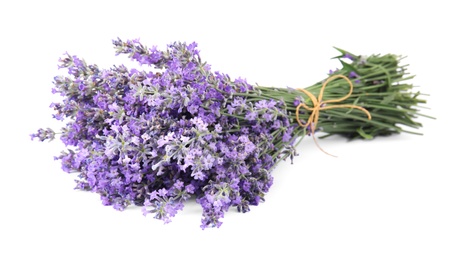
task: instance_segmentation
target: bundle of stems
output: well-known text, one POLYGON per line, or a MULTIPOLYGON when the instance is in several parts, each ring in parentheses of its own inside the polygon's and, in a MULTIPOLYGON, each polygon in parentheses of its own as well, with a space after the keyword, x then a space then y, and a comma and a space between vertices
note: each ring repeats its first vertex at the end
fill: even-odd
MULTIPOLYGON (((339 135, 354 139, 372 139, 377 136, 386 136, 403 132, 413 134, 422 135, 415 129, 419 129, 422 125, 417 119, 421 117, 433 118, 420 112, 426 103, 425 94, 414 90, 414 86, 409 81, 415 77, 407 72, 408 65, 400 64, 404 57, 391 54, 366 56, 356 55, 341 49, 335 48, 342 54, 336 57, 343 64, 341 68, 329 72, 329 77, 303 89, 298 89, 257 86, 252 93, 239 93, 234 95, 248 96, 247 100, 253 102, 258 100, 269 99, 282 100, 285 104, 291 123, 298 123, 294 130, 294 137, 302 137, 319 132, 324 133, 320 138, 339 135), (313 116, 313 109, 316 105, 319 114, 313 116), (310 120, 315 116, 315 120, 310 120)), ((282 141, 278 141, 279 146, 282 141)))

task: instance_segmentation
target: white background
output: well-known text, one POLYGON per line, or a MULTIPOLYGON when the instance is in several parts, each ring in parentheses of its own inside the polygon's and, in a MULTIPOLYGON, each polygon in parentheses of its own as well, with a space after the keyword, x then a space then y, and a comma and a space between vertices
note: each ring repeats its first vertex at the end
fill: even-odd
POLYGON ((447 1, 312 1, 222 1, 93 1, 4 1, 0 4, 1 156, 0 259, 264 259, 416 259, 458 259, 458 189, 456 115, 458 94, 457 71, 456 9, 447 1), (436 120, 423 119, 422 137, 405 134, 368 141, 348 141, 340 137, 320 141, 321 147, 339 158, 327 156, 315 147, 312 139, 306 139, 301 145, 294 165, 284 161, 274 172, 275 182, 264 203, 245 214, 230 211, 220 229, 200 230, 200 206, 190 202, 169 225, 142 215, 136 207, 122 212, 101 205, 98 195, 73 190, 74 176, 61 172, 59 162, 52 160, 63 148, 59 142, 43 143, 30 141, 29 135, 42 126, 59 128, 60 124, 51 118, 49 104, 57 98, 50 93, 54 76, 66 72, 57 70, 57 60, 65 50, 103 68, 122 63, 132 64, 124 57, 115 57, 111 41, 118 37, 125 39, 140 38, 144 44, 163 47, 174 41, 198 42, 202 58, 215 69, 235 77, 242 76, 252 83, 282 87, 304 87, 324 78, 328 70, 337 67, 333 45, 358 54, 389 53, 406 55, 411 73, 418 76, 411 81, 421 91, 429 94, 427 114, 435 116, 436 120))

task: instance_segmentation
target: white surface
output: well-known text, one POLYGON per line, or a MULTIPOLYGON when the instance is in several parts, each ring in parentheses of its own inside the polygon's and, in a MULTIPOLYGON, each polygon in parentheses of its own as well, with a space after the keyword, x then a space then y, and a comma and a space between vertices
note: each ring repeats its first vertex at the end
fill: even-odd
POLYGON ((451 3, 443 1, 410 4, 403 1, 386 1, 374 3, 369 1, 323 1, 311 4, 285 0, 274 3, 270 1, 218 1, 113 1, 109 2, 83 1, 5 1, 0 4, 1 96, 1 130, 2 144, 1 169, 0 259, 264 259, 376 259, 458 259, 458 173, 456 165, 456 101, 458 94, 456 80, 457 41, 454 34, 458 20, 451 3), (50 92, 54 75, 66 72, 57 70, 57 58, 66 51, 104 67, 127 62, 126 57, 114 57, 111 40, 119 36, 123 39, 140 38, 144 44, 162 47, 173 41, 197 41, 202 58, 210 63, 214 69, 264 85, 304 87, 324 78, 328 70, 338 66, 330 58, 336 55, 333 45, 359 54, 390 53, 406 55, 412 73, 418 76, 411 82, 420 86, 419 90, 430 94, 427 113, 436 116, 438 120, 424 120, 423 136, 402 135, 368 141, 348 142, 340 138, 319 141, 323 148, 339 157, 333 158, 320 152, 309 138, 302 143, 294 165, 284 162, 274 172, 275 182, 264 203, 245 214, 228 212, 220 229, 200 230, 200 206, 190 202, 168 226, 142 214, 135 208, 121 212, 102 206, 97 195, 73 190, 73 177, 61 172, 59 163, 52 159, 62 149, 59 142, 47 143, 31 142, 28 135, 43 126, 58 128, 59 124, 52 119, 49 105, 55 98, 50 92))

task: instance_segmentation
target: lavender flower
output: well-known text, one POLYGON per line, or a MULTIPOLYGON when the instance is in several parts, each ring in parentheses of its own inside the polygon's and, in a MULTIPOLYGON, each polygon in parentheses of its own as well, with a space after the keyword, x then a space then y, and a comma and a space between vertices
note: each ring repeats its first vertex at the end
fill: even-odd
POLYGON ((356 72, 352 71, 349 73, 349 77, 352 78, 358 78, 359 76, 356 72))
MULTIPOLYGON (((221 225, 221 219, 229 208, 233 206, 244 212, 249 211, 249 205, 257 205, 272 184, 271 172, 275 161, 265 150, 276 152, 283 149, 273 146, 274 140, 290 143, 293 136, 279 136, 280 131, 291 134, 292 130, 283 103, 273 100, 261 100, 254 103, 248 102, 246 97, 233 95, 237 93, 244 93, 254 89, 245 80, 239 79, 232 81, 228 75, 210 71, 208 64, 202 63, 195 43, 190 44, 176 43, 169 45, 167 51, 161 52, 155 47, 147 48, 136 40, 123 42, 119 40, 113 41, 117 54, 124 53, 141 64, 154 66, 162 72, 154 73, 119 66, 106 70, 100 70, 94 65, 88 65, 80 58, 66 54, 59 67, 68 69, 69 77, 56 77, 53 91, 65 97, 64 102, 52 105, 57 112, 56 119, 68 118, 71 122, 63 129, 61 140, 68 146, 76 147, 76 152, 64 152, 60 157, 63 169, 69 172, 80 172, 77 188, 99 193, 104 205, 112 205, 115 209, 122 210, 130 204, 142 206, 144 215, 151 214, 168 223, 177 212, 183 208, 183 202, 195 194, 203 209, 202 228, 221 225), (246 115, 244 121, 228 115, 246 115), (281 120, 282 130, 277 128, 281 120), (242 127, 245 131, 233 131, 242 127)), ((52 130, 41 130, 32 136, 41 140, 53 138, 52 130)))
POLYGON ((354 61, 355 59, 355 58, 352 54, 348 53, 345 53, 343 57, 344 58, 350 59, 350 60, 354 61))

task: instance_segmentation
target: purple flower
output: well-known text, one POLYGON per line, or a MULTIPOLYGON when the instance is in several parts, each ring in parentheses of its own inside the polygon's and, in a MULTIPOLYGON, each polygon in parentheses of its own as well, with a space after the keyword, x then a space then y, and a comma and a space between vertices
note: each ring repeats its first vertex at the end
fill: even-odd
POLYGON ((257 112, 253 111, 250 111, 246 113, 245 119, 252 121, 250 120, 256 120, 257 118, 257 112))
POLYGON ((174 183, 174 187, 179 190, 181 190, 184 186, 184 182, 180 181, 182 180, 178 180, 174 183))
POLYGON ((262 100, 257 102, 256 101, 255 108, 259 110, 264 109, 270 108, 268 107, 268 103, 267 100, 262 100))
POLYGON ((151 193, 149 197, 150 200, 155 200, 159 198, 158 191, 155 191, 151 192, 151 193))
POLYGON ((202 180, 202 181, 204 180, 206 176, 205 175, 202 171, 195 171, 191 174, 191 178, 192 177, 197 180, 202 180))
POLYGON ((150 137, 147 133, 143 133, 145 134, 142 134, 141 138, 143 139, 143 142, 145 142, 149 140, 150 138, 151 140, 151 135, 150 137))
POLYGON ((266 122, 268 122, 272 121, 273 117, 273 115, 269 113, 265 113, 264 112, 263 117, 266 122))
POLYGON ((251 142, 250 142, 246 144, 244 148, 246 153, 249 154, 250 154, 254 151, 256 150, 256 146, 251 142))
POLYGON ((332 75, 339 71, 337 68, 333 70, 331 70, 333 69, 329 70, 328 75, 332 75))
POLYGON ((190 184, 186 185, 185 189, 187 193, 193 194, 195 190, 195 188, 193 184, 190 184))
POLYGON ((228 114, 232 115, 236 109, 237 108, 232 107, 231 105, 227 105, 227 108, 228 114))
POLYGON ((215 158, 209 154, 206 155, 208 156, 203 157, 201 160, 202 168, 206 170, 208 170, 212 168, 215 161, 215 158))
POLYGON ((161 188, 163 189, 158 190, 157 194, 162 197, 166 197, 167 195, 167 190, 165 188, 161 188))
POLYGON ((347 58, 353 61, 354 60, 355 60, 354 56, 348 53, 345 53, 343 57, 343 58, 347 58))
POLYGON ((352 78, 358 78, 359 76, 356 72, 352 71, 349 73, 349 77, 352 78))

